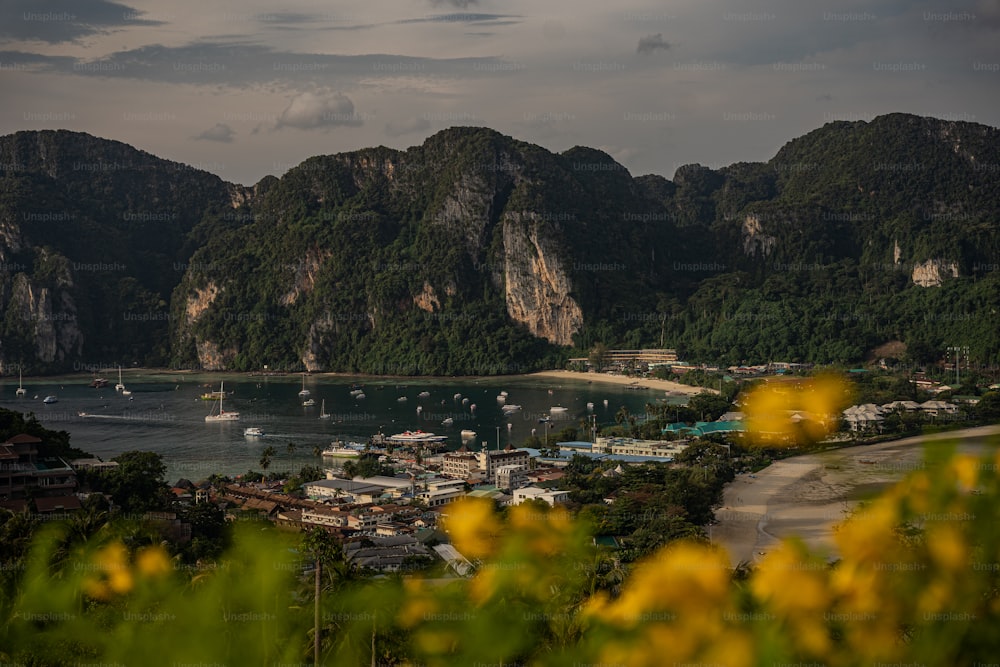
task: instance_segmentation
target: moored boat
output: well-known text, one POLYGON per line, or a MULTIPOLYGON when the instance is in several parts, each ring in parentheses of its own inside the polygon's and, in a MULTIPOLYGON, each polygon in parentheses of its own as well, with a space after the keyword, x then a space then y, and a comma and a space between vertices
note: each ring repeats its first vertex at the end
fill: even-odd
POLYGON ((224 387, 224 382, 220 382, 219 399, 219 412, 206 415, 205 420, 207 422, 217 422, 238 421, 240 417, 239 412, 233 411, 225 411, 223 407, 224 387))
POLYGON ((48 395, 43 399, 43 403, 48 404, 52 404, 58 402, 58 398, 54 395, 48 395))

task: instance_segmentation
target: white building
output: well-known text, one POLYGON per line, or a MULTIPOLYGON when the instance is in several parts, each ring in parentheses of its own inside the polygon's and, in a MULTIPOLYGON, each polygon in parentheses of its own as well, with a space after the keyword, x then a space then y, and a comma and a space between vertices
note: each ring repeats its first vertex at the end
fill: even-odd
POLYGON ((548 490, 537 487, 530 486, 513 490, 513 499, 510 504, 519 505, 528 500, 534 499, 543 501, 554 507, 557 503, 564 503, 568 498, 569 492, 560 490, 548 490))

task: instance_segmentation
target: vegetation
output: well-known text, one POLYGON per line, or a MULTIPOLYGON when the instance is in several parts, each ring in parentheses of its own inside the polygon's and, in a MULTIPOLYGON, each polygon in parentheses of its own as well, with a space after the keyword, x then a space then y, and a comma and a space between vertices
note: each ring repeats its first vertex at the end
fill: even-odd
POLYGON ((240 369, 300 369, 304 361, 329 370, 397 374, 495 374, 563 366, 570 355, 602 364, 608 347, 675 347, 685 359, 733 364, 774 360, 855 364, 888 342, 901 345, 900 363, 923 364, 939 360, 951 346, 966 345, 974 364, 1000 365, 1000 342, 994 334, 1000 294, 997 178, 977 165, 999 164, 997 129, 893 113, 866 123, 832 123, 786 144, 771 161, 713 169, 692 165, 678 169, 672 182, 657 176, 632 177, 603 152, 577 147, 558 155, 482 128, 451 128, 404 152, 382 148, 311 158, 278 179, 267 178, 250 191, 111 142, 69 132, 23 132, 0 139, 0 156, 25 168, 0 174, 0 210, 25 239, 0 271, 0 337, 4 366, 22 364, 31 372, 65 369, 78 361, 240 369), (584 318, 570 350, 549 344, 510 318, 511 289, 535 290, 529 266, 538 255, 552 271, 561 266, 584 318), (914 270, 935 266, 944 284, 921 288, 912 281, 914 270), (30 286, 51 290, 52 313, 26 301, 30 286), (60 355, 39 357, 38 336, 55 337, 60 355), (128 169, 72 169, 75 164, 130 164, 128 169), (31 225, 28 220, 65 212, 55 224, 31 225), (46 146, 46 163, 36 154, 38 141, 46 146))

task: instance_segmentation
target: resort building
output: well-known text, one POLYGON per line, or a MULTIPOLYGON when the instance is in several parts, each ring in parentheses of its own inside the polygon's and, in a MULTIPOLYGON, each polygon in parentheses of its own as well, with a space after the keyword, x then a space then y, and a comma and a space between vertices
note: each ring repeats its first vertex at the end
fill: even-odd
POLYGON ((568 498, 570 492, 562 490, 551 490, 530 486, 514 490, 511 504, 515 505, 519 505, 527 500, 541 500, 553 506, 559 503, 564 503, 568 498))

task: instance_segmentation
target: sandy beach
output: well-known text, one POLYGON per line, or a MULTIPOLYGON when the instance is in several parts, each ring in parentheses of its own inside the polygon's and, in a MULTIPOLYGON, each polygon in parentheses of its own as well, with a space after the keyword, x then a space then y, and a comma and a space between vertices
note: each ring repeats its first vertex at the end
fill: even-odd
POLYGON ((588 373, 563 370, 553 370, 551 371, 542 371, 529 374, 522 377, 559 381, 590 382, 627 386, 631 385, 643 388, 672 392, 676 394, 693 395, 706 391, 718 394, 718 390, 701 387, 697 387, 666 380, 628 377, 603 373, 588 373))
POLYGON ((985 437, 1000 433, 1000 423, 927 436, 914 437, 870 445, 850 447, 781 460, 753 475, 740 475, 725 488, 723 506, 716 511, 717 523, 710 528, 710 539, 726 549, 734 566, 742 562, 754 563, 783 537, 798 536, 813 550, 835 559, 836 553, 832 538, 834 525, 846 518, 858 502, 922 467, 922 443, 959 439, 958 451, 980 453, 986 445, 985 437))

